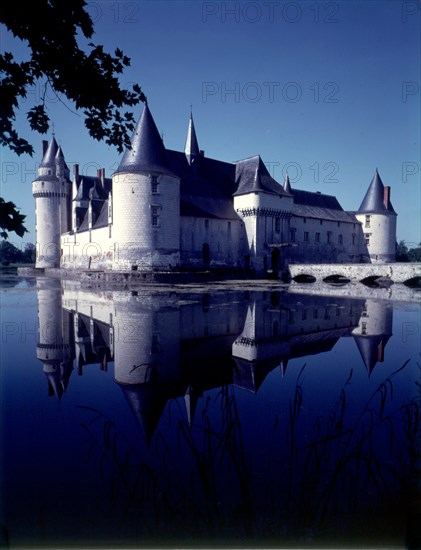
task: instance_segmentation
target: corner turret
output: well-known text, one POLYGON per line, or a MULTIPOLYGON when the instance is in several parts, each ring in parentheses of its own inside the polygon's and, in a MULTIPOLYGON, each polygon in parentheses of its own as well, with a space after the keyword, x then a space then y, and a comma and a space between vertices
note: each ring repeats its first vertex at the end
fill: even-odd
POLYGON ((384 186, 377 169, 375 173, 364 198, 355 216, 362 224, 366 245, 371 263, 386 263, 395 261, 396 233, 396 227, 397 215, 390 200, 390 186, 384 186))
POLYGON ((36 268, 54 268, 60 266, 60 234, 69 230, 70 218, 70 203, 71 183, 69 177, 69 171, 62 151, 53 135, 50 143, 43 141, 43 157, 38 169, 38 176, 31 186, 36 203, 36 245, 37 251, 36 268))

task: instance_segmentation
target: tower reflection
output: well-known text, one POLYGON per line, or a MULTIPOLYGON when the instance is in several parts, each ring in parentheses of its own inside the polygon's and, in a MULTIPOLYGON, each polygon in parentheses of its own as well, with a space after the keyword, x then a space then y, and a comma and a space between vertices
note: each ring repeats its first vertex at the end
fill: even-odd
POLYGON ((210 294, 154 294, 139 291, 123 292, 84 292, 62 287, 59 282, 38 280, 38 294, 39 336, 36 357, 41 361, 48 380, 49 393, 60 399, 67 387, 74 368, 82 376, 84 368, 96 364, 105 372, 110 362, 114 361, 114 379, 122 391, 146 438, 150 442, 168 400, 184 396, 187 420, 192 423, 198 402, 206 391, 229 384, 256 393, 270 372, 277 368, 284 376, 289 360, 331 351, 340 338, 349 337, 354 339, 369 375, 377 363, 383 360, 385 347, 392 333, 393 310, 386 301, 287 294, 283 292, 238 292, 210 294))

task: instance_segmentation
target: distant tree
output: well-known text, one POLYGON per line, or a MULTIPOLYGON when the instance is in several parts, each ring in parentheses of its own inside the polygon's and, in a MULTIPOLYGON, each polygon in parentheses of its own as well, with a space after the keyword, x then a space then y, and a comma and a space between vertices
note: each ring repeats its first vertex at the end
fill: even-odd
POLYGON ((8 265, 11 263, 21 263, 23 260, 23 253, 16 246, 9 242, 5 240, 0 242, 0 262, 4 265, 8 265))
POLYGON ((421 262, 421 242, 418 246, 418 247, 413 248, 408 251, 408 258, 410 262, 421 262))
POLYGON ((23 252, 23 258, 22 258, 24 263, 35 263, 36 257, 36 248, 34 244, 32 243, 27 243, 23 252))
POLYGON ((396 243, 396 261, 401 262, 407 262, 409 261, 408 252, 408 248, 406 245, 404 240, 402 240, 396 243))
MULTIPOLYGON (((147 100, 139 85, 134 85, 131 90, 120 87, 119 77, 130 64, 130 60, 118 47, 113 55, 104 51, 104 47, 89 41, 94 33, 93 21, 85 9, 87 5, 84 0, 38 0, 26 3, 4 0, 0 6, 0 22, 14 35, 15 39, 24 43, 29 49, 28 58, 22 61, 6 50, 0 54, 0 145, 6 146, 19 155, 25 153, 34 154, 33 146, 18 134, 14 126, 16 113, 31 87, 40 82, 45 91, 38 104, 29 109, 26 114, 30 128, 43 134, 49 130, 50 122, 45 103, 47 88, 51 89, 62 102, 67 100, 76 111, 82 112, 85 125, 90 135, 97 140, 104 140, 108 144, 116 146, 120 154, 129 143, 130 134, 134 128, 135 120, 131 111, 127 109, 147 100)), ((18 233, 26 230, 18 220, 19 212, 15 208, 11 211, 12 223, 3 217, 3 211, 0 212, 0 228, 18 233)))

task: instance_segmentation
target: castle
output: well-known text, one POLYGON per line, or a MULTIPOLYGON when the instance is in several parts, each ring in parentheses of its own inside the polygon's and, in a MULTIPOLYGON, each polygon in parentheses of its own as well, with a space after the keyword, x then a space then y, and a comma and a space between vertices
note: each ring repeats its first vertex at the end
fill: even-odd
POLYGON ((50 142, 43 141, 43 157, 32 189, 36 203, 37 267, 89 270, 141 271, 145 272, 204 269, 242 269, 259 274, 276 274, 290 263, 322 263, 395 262, 396 214, 390 200, 390 187, 384 186, 377 170, 357 212, 345 212, 334 196, 292 188, 288 175, 282 185, 272 178, 259 155, 232 163, 207 158, 199 147, 192 115, 190 117, 184 152, 169 150, 165 148, 147 104, 132 136, 131 143, 112 178, 106 178, 104 169, 97 170, 97 177, 80 174, 78 164, 74 165, 73 182, 62 151, 53 136, 50 142))

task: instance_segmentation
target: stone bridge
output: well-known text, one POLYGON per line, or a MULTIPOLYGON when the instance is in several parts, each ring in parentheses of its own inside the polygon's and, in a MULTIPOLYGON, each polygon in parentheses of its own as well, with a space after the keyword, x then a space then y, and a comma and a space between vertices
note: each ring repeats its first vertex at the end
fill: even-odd
POLYGON ((306 276, 313 278, 317 281, 330 281, 341 278, 345 278, 351 281, 374 281, 377 279, 389 280, 395 283, 413 283, 415 284, 421 280, 421 263, 403 263, 371 264, 366 263, 362 264, 289 264, 289 270, 291 277, 300 279, 306 276))

